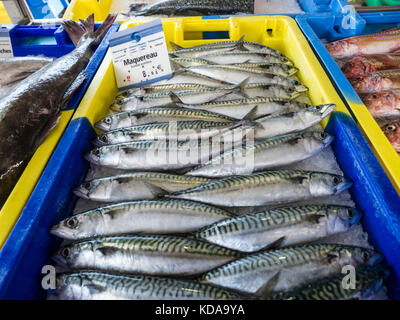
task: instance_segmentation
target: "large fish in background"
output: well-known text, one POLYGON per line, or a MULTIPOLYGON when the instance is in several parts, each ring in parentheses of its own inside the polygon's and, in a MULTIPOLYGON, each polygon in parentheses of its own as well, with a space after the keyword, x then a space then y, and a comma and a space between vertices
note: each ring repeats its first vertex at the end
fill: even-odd
POLYGON ((94 32, 94 15, 92 14, 81 24, 71 21, 64 21, 63 26, 76 47, 72 52, 56 60, 39 71, 27 78, 16 87, 11 94, 0 100, 0 209, 15 185, 31 157, 48 134, 57 123, 63 107, 76 89, 81 85, 85 78, 83 71, 93 54, 93 48, 100 43, 115 20, 116 16, 110 14, 98 29, 94 32))

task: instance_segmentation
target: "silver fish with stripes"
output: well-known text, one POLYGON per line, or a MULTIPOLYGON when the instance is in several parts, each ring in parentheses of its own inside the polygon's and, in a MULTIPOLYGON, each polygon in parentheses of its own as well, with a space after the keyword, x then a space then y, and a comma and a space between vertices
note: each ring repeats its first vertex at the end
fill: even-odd
POLYGON ((255 252, 263 249, 269 246, 288 246, 313 241, 346 231, 358 223, 362 217, 361 213, 352 207, 329 205, 307 205, 303 206, 296 206, 277 208, 226 219, 204 228, 193 235, 197 238, 213 243, 236 250, 246 252, 255 252))
POLYGON ((104 237, 82 240, 60 248, 53 258, 56 262, 74 269, 92 269, 122 273, 137 273, 153 275, 176 275, 183 276, 200 274, 233 260, 242 257, 242 253, 199 240, 191 239, 182 237, 162 235, 125 235, 104 237))
POLYGON ((317 172, 301 170, 281 170, 277 171, 264 171, 248 175, 234 176, 225 178, 217 179, 197 187, 168 195, 168 197, 198 201, 221 206, 234 207, 271 205, 312 199, 316 197, 335 195, 351 187, 352 183, 343 176, 321 172, 317 172))
POLYGON ((159 123, 173 121, 187 121, 194 120, 222 122, 235 122, 237 119, 214 112, 203 110, 196 110, 179 107, 154 107, 152 108, 147 108, 138 110, 119 113, 109 115, 96 123, 95 127, 103 131, 109 131, 121 128, 129 127, 137 125, 142 125, 152 123, 159 123))
POLYGON ((222 154, 197 167, 190 170, 186 175, 194 176, 217 177, 223 177, 237 175, 249 174, 254 172, 268 169, 279 166, 287 165, 304 160, 318 153, 331 144, 334 138, 326 132, 311 132, 306 132, 283 135, 270 138, 222 154))
POLYGON ((126 275, 109 273, 105 273, 97 271, 78 271, 74 272, 57 274, 57 288, 48 292, 48 300, 234 300, 265 299, 268 294, 261 290, 256 294, 251 296, 231 290, 206 284, 202 284, 194 281, 185 281, 172 278, 165 278, 143 275, 126 275))
POLYGON ((211 181, 211 179, 199 177, 192 177, 188 176, 154 172, 134 172, 132 173, 120 174, 115 176, 105 177, 95 179, 85 182, 73 191, 76 195, 84 199, 101 202, 116 202, 133 200, 152 199, 156 198, 167 193, 175 192, 191 188, 211 181))
POLYGON ((183 104, 177 104, 177 106, 182 107, 199 110, 203 110, 213 112, 234 118, 238 120, 248 116, 247 119, 256 119, 265 116, 277 113, 287 113, 297 111, 311 106, 310 105, 285 98, 275 97, 256 97, 258 98, 241 99, 222 101, 216 101, 198 105, 192 104, 187 105, 183 104), (251 118, 247 115, 251 114, 251 118))
POLYGON ((161 234, 182 233, 191 232, 226 218, 233 217, 233 215, 226 211, 219 208, 204 204, 183 200, 141 200, 137 201, 125 202, 101 207, 77 214, 62 221, 51 227, 50 233, 63 238, 73 240, 103 236, 109 236, 121 234, 161 234))
POLYGON ((315 125, 327 117, 334 111, 336 105, 332 104, 328 104, 326 105, 321 105, 310 107, 292 112, 269 115, 258 119, 254 122, 258 125, 255 128, 255 139, 264 139, 266 138, 284 134, 302 131, 315 125))
POLYGON ((169 139, 179 141, 183 141, 209 138, 213 136, 218 135, 233 128, 237 124, 226 122, 219 122, 211 121, 196 120, 192 121, 166 122, 165 123, 147 124, 118 129, 98 135, 93 145, 100 146, 135 141, 169 139))
POLYGON ((263 252, 251 255, 245 257, 234 261, 208 272, 199 279, 202 283, 214 284, 219 286, 244 292, 253 293, 269 282, 270 293, 290 290, 314 280, 341 273, 342 267, 350 265, 357 268, 363 265, 374 265, 382 261, 382 256, 373 250, 360 247, 337 244, 307 244, 301 246, 291 247, 263 252))

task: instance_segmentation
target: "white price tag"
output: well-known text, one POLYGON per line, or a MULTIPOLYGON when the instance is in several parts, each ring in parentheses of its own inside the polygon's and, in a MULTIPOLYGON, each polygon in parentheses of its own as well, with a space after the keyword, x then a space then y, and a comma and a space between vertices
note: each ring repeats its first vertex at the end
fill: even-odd
POLYGON ((165 79, 170 78, 172 73, 166 43, 162 25, 160 18, 114 34, 110 38, 110 48, 112 53, 114 69, 118 88, 124 90, 133 87, 137 87, 165 79))
POLYGON ((13 51, 10 37, 8 28, 0 27, 0 58, 6 58, 13 57, 13 51))

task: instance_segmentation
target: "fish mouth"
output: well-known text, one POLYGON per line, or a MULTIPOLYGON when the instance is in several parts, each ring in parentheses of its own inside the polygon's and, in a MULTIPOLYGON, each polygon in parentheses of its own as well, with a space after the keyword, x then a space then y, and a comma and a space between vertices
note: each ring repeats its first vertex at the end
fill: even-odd
POLYGON ((331 135, 329 135, 325 140, 324 138, 323 145, 325 147, 329 146, 333 141, 334 141, 335 137, 331 135))
POLYGON ((109 129, 109 127, 104 123, 105 122, 101 120, 101 121, 96 122, 94 125, 94 127, 102 131, 108 131, 109 129))
POLYGON ((73 240, 74 238, 62 227, 60 227, 60 224, 56 224, 49 228, 49 233, 56 236, 64 239, 73 240))
POLYGON ((93 152, 89 152, 84 155, 84 159, 90 162, 90 163, 97 164, 99 163, 98 158, 91 153, 93 152))
POLYGON ((96 147, 101 147, 106 145, 106 143, 102 141, 99 137, 96 137, 92 142, 92 144, 96 147))
MULTIPOLYGON (((289 69, 288 67, 288 76, 292 76, 296 74, 299 70, 299 69, 293 66, 292 65, 289 69)), ((307 89, 308 91, 308 88, 307 89)))
POLYGON ((339 184, 335 189, 335 195, 339 194, 344 191, 350 188, 353 184, 354 183, 348 180, 345 180, 345 181, 339 184))
POLYGON ((323 119, 332 113, 336 106, 335 104, 325 104, 327 105, 322 105, 320 111, 322 119, 323 119))
POLYGON ((355 211, 355 213, 353 217, 349 220, 349 225, 352 226, 353 226, 359 223, 361 219, 362 215, 359 211, 355 211))
POLYGON ((83 188, 84 187, 79 187, 75 189, 74 188, 73 192, 75 195, 81 198, 86 199, 90 199, 89 196, 89 192, 88 190, 83 188))

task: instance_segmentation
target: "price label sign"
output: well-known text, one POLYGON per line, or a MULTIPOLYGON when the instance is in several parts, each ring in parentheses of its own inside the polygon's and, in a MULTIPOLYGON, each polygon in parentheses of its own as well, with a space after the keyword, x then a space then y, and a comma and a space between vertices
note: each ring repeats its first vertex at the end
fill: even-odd
POLYGON ((172 73, 164 34, 161 19, 157 19, 120 32, 117 32, 110 37, 110 49, 112 53, 114 69, 118 88, 124 90, 134 87, 138 87, 172 77, 172 73))
POLYGON ((0 58, 6 58, 13 57, 13 51, 10 37, 8 29, 0 26, 0 58))

